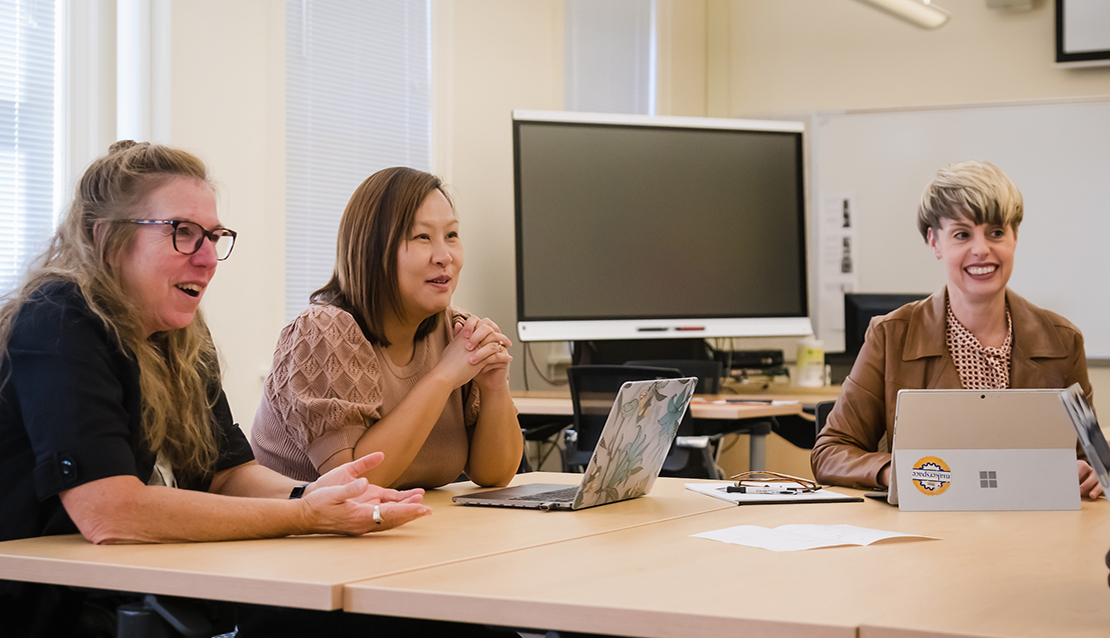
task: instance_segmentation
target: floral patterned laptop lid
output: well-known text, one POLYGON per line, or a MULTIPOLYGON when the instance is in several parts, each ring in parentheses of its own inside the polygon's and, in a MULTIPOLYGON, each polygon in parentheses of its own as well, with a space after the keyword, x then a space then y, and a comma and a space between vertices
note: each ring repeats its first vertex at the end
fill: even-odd
POLYGON ((649 492, 658 476, 682 420, 693 396, 697 381, 696 377, 628 382, 621 387, 587 469, 572 509, 577 509, 639 497, 649 492))

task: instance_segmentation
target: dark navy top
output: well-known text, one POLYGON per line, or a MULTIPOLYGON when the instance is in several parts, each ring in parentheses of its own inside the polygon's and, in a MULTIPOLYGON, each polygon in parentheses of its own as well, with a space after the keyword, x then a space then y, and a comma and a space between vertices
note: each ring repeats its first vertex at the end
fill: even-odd
MULTIPOLYGON (((103 321, 90 310, 76 283, 61 282, 44 285, 21 307, 9 338, 8 355, 0 366, 0 538, 6 540, 79 532, 61 505, 59 492, 106 477, 131 474, 147 484, 156 459, 142 435, 139 367, 135 360, 109 332, 103 321)), ((27 622, 14 635, 46 634, 50 622, 76 613, 61 609, 80 603, 80 594, 66 588, 0 581, 0 617, 8 628, 13 616, 27 622)), ((227 400, 217 381, 211 387, 219 453, 215 473, 253 460, 249 442, 233 420, 227 400)), ((191 478, 177 473, 178 488, 208 491, 212 476, 191 478)))

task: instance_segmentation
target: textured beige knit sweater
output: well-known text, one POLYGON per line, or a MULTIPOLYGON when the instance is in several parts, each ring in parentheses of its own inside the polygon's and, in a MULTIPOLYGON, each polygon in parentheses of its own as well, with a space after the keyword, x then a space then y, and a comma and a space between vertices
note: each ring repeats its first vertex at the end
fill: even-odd
MULTIPOLYGON (((251 433, 251 443, 259 463, 297 480, 310 481, 318 478, 321 464, 339 451, 352 449, 365 431, 395 408, 420 379, 436 365, 449 342, 452 318, 468 314, 454 307, 446 309, 436 330, 416 343, 411 363, 396 367, 382 349, 367 340, 352 315, 332 305, 312 305, 282 330, 251 433)), ((464 471, 479 405, 478 388, 471 382, 452 392, 440 417, 413 462, 391 487, 437 487, 454 481, 464 471)))

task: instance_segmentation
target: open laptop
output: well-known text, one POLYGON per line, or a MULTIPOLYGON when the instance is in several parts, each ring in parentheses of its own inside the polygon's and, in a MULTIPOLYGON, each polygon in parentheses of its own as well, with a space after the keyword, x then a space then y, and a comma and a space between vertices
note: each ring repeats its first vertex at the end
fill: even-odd
POLYGON ((578 486, 551 484, 533 484, 500 489, 453 497, 457 504, 512 507, 547 510, 577 510, 643 496, 650 491, 661 469, 681 421, 691 401, 697 381, 696 377, 627 382, 620 388, 581 482, 578 486))
POLYGON ((1062 399, 1088 461, 1098 477, 1104 493, 1110 494, 1110 447, 1099 425, 1094 412, 1083 394, 1079 384, 1074 384, 1062 393, 1062 399))
POLYGON ((897 400, 889 501, 905 511, 1075 510, 1080 508, 1075 449, 1076 438, 1058 389, 1013 389, 1005 390, 900 390, 897 400))

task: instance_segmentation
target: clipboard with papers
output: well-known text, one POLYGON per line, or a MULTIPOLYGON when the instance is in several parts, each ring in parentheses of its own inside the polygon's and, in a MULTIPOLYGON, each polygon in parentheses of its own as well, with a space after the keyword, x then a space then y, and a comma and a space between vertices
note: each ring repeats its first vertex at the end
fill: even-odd
POLYGON ((718 483, 685 483, 686 489, 712 497, 739 505, 754 504, 782 504, 816 502, 836 503, 845 502, 862 502, 863 498, 856 496, 850 496, 824 489, 812 480, 771 472, 746 472, 732 477, 736 482, 718 483))

